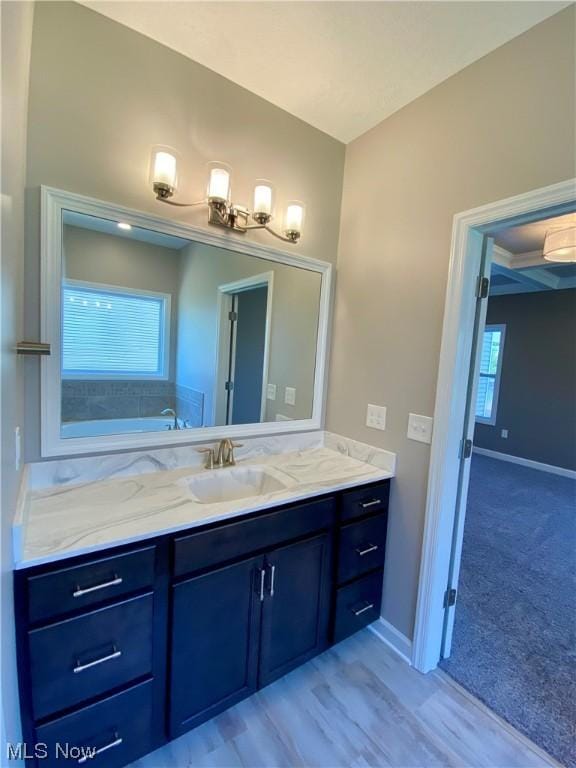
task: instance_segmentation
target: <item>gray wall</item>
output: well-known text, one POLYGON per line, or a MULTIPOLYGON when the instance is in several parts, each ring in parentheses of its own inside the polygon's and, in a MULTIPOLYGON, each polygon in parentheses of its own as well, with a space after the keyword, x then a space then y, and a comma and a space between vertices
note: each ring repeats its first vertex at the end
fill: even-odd
MULTIPOLYGON (((205 194, 207 161, 218 159, 228 161, 234 170, 233 189, 238 202, 249 204, 255 177, 272 178, 278 190, 280 211, 288 199, 302 199, 307 205, 306 230, 295 251, 329 261, 336 262, 344 156, 344 145, 191 60, 76 3, 41 2, 35 13, 30 91, 27 188, 26 334, 35 339, 39 334, 39 185, 45 184, 135 208, 157 215, 207 227, 204 209, 173 209, 155 201, 148 184, 149 149, 157 143, 172 145, 181 152, 181 199, 197 200, 205 194)), ((30 365, 26 377, 26 459, 39 459, 39 382, 37 366, 30 365)), ((275 245, 269 234, 257 231, 244 236, 258 242, 275 245)))
POLYGON ((478 423, 475 428, 474 442, 476 446, 568 469, 576 469, 576 289, 569 289, 493 297, 488 301, 487 324, 506 324, 506 331, 496 424, 492 426, 478 423), (502 428, 510 431, 507 440, 501 437, 502 428))
POLYGON ((24 190, 26 166, 26 134, 28 85, 33 16, 33 4, 24 2, 1 4, 1 20, 2 120, 1 187, 2 223, 0 281, 1 366, 0 399, 1 461, 0 470, 0 560, 1 564, 0 661, 0 762, 4 764, 7 740, 14 742, 20 738, 20 729, 16 671, 13 606, 12 595, 12 570, 13 558, 11 533, 20 476, 15 469, 15 449, 14 430, 17 425, 23 425, 24 413, 22 394, 24 384, 22 359, 14 355, 14 344, 23 337, 24 203, 24 190))
POLYGON ((453 214, 575 176, 575 10, 572 6, 489 54, 390 117, 347 147, 327 423, 329 429, 398 453, 398 475, 392 485, 389 538, 382 615, 407 637, 412 636, 416 603, 429 464, 429 446, 406 439, 408 412, 433 415, 453 214), (366 403, 388 405, 386 432, 365 427, 366 403))
POLYGON ((163 247, 136 240, 68 225, 65 225, 63 239, 65 276, 70 279, 121 286, 170 294, 171 298, 170 379, 174 380, 175 370, 175 349, 177 332, 179 276, 181 251, 163 247))
POLYGON ((315 370, 315 359, 321 278, 317 273, 196 243, 183 250, 178 303, 179 311, 178 322, 177 383, 189 386, 205 394, 204 424, 210 425, 215 393, 215 355, 217 347, 218 317, 218 286, 270 271, 274 273, 268 382, 278 385, 276 401, 267 401, 266 420, 273 421, 278 413, 297 419, 311 417, 315 370), (284 386, 296 387, 296 406, 284 405, 284 386))

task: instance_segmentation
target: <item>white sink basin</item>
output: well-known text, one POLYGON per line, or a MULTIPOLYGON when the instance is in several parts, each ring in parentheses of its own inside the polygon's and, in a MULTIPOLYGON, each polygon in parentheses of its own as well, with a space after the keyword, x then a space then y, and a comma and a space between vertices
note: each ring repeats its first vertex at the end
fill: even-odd
POLYGON ((259 466, 247 466, 213 470, 182 478, 177 481, 178 485, 185 488, 195 502, 207 504, 222 502, 265 495, 286 489, 288 485, 281 480, 276 474, 272 474, 269 469, 259 466))

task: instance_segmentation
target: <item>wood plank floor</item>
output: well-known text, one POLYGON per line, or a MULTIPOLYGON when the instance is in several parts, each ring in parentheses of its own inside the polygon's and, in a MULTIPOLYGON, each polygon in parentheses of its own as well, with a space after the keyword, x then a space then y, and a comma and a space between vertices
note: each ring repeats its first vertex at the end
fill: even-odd
POLYGON ((441 671, 423 675, 411 668, 369 630, 364 630, 205 724, 132 764, 131 768, 289 768, 295 766, 315 766, 319 768, 359 768, 392 766, 396 768, 424 768, 440 766, 472 766, 476 768, 531 768, 559 765, 454 684, 441 671))

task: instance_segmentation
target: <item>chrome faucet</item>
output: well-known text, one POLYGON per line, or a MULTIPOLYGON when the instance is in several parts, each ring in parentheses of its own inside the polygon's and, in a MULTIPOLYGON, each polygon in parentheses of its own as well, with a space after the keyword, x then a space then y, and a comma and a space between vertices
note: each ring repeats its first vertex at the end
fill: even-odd
POLYGON ((217 447, 207 448, 199 448, 197 452, 206 453, 207 457, 205 467, 207 469, 221 468, 235 465, 234 448, 242 447, 243 444, 235 443, 230 438, 225 438, 218 443, 217 447))
POLYGON ((168 415, 172 416, 174 420, 173 425, 169 426, 169 429, 177 430, 181 430, 178 419, 177 414, 175 410, 171 408, 167 408, 161 411, 161 415, 168 415))

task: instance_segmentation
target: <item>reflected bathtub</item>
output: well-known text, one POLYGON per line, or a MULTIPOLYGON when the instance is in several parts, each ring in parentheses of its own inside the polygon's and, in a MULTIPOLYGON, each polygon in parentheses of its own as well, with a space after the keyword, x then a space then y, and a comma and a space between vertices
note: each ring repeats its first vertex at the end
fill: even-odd
POLYGON ((61 425, 61 438, 76 438, 109 435, 148 432, 167 431, 173 423, 173 419, 169 417, 144 417, 138 418, 90 420, 70 422, 66 422, 61 425))

